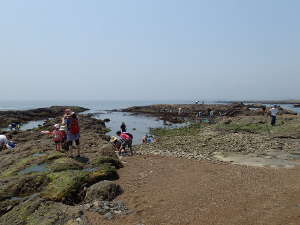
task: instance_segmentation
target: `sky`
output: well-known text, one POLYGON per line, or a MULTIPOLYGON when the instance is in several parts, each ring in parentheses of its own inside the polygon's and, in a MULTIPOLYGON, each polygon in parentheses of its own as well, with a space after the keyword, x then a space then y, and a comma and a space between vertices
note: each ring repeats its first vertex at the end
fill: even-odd
POLYGON ((278 0, 113 0, 10 0, 0 2, 0 100, 48 100, 59 99, 82 100, 169 100, 196 99, 225 100, 300 99, 299 85, 300 81, 300 31, 299 27, 300 15, 300 1, 296 0, 283 1, 278 0))

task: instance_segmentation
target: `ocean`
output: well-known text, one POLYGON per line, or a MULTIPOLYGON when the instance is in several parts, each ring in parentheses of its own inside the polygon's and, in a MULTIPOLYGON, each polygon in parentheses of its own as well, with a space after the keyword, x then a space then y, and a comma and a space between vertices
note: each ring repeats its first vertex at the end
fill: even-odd
MULTIPOLYGON (((183 126, 187 126, 185 123, 181 124, 165 124, 164 121, 158 119, 153 117, 138 115, 132 115, 128 113, 118 112, 109 112, 109 110, 125 108, 133 106, 138 106, 169 103, 170 104, 178 104, 191 103, 191 101, 0 101, 0 110, 25 110, 43 107, 47 107, 55 105, 70 105, 82 106, 91 110, 83 113, 96 113, 94 117, 98 119, 110 119, 110 122, 106 123, 106 126, 112 130, 107 134, 113 136, 120 129, 121 122, 125 122, 128 132, 132 133, 134 137, 133 144, 140 144, 142 139, 145 134, 149 133, 150 128, 165 128, 163 127, 174 128, 183 126)), ((32 121, 22 125, 21 130, 28 130, 42 125, 44 121, 40 120, 38 121, 32 121)), ((9 130, 8 129, 1 129, 3 130, 9 130)))

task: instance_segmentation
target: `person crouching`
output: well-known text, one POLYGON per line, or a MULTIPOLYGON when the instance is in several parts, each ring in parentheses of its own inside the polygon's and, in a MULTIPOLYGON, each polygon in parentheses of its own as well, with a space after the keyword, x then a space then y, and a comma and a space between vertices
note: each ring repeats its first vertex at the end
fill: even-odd
POLYGON ((121 143, 121 145, 119 149, 119 153, 120 155, 124 153, 126 153, 126 147, 128 147, 130 151, 131 155, 133 155, 132 147, 132 143, 133 137, 130 133, 124 132, 122 133, 121 131, 117 131, 116 133, 118 137, 119 136, 120 139, 119 139, 121 143))

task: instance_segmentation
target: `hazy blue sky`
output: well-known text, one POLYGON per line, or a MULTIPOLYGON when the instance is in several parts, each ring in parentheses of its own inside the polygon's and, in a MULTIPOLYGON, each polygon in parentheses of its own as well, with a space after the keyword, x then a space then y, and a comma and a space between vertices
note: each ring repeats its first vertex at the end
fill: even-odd
POLYGON ((163 99, 253 99, 300 98, 299 86, 300 82, 300 1, 295 0, 188 0, 8 0, 0 2, 0 65, 1 91, 0 100, 17 99, 163 99))

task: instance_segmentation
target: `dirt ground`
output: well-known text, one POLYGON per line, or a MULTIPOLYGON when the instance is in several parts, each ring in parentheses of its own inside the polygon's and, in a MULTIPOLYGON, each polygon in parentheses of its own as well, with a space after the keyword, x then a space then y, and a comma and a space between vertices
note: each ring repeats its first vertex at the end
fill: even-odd
POLYGON ((203 161, 198 161, 157 156, 136 156, 124 158, 125 167, 119 171, 120 177, 119 183, 124 189, 124 193, 118 199, 124 201, 133 212, 129 215, 116 218, 110 221, 104 219, 99 215, 91 212, 87 214, 87 219, 90 224, 102 224, 109 225, 113 224, 126 225, 167 225, 171 224, 212 225, 300 225, 300 167, 289 169, 260 168, 203 161))

